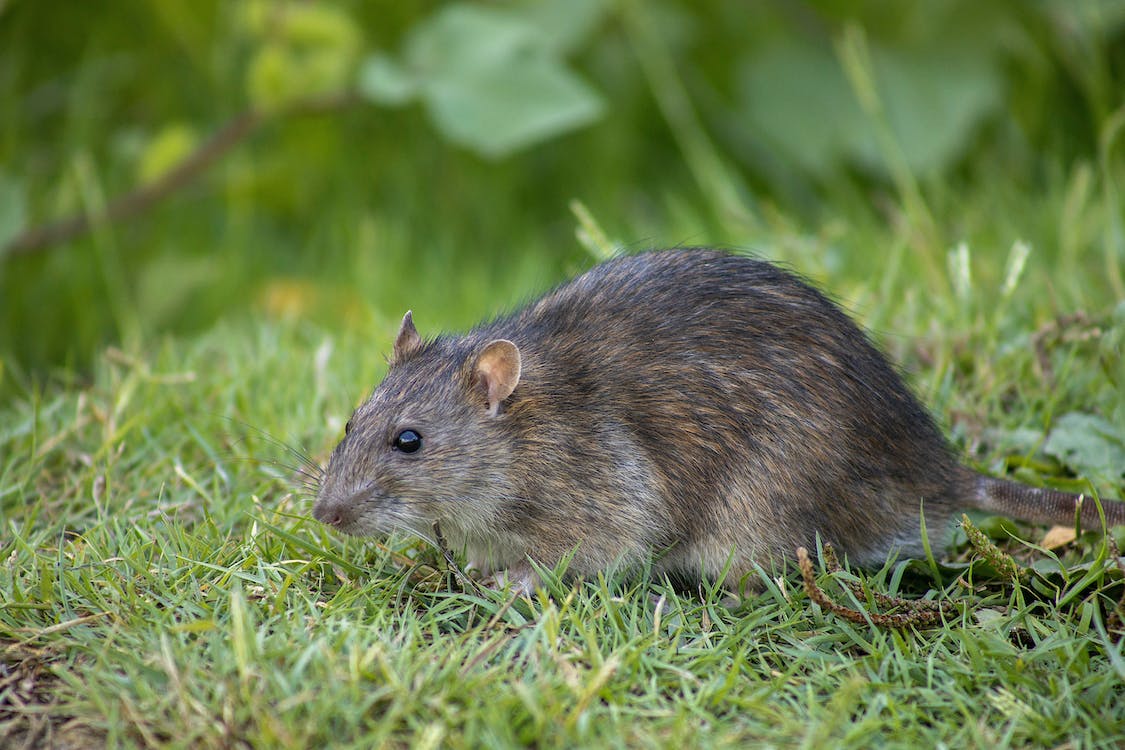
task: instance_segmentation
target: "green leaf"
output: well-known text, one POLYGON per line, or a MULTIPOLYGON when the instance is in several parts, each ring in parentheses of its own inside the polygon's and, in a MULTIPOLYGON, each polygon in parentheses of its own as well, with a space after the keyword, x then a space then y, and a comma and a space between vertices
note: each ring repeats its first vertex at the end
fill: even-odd
POLYGON ((1071 466, 1084 476, 1097 479, 1108 479, 1118 483, 1125 475, 1125 437, 1120 428, 1094 415, 1073 412, 1064 415, 1055 421, 1044 446, 1044 451, 1071 466))
POLYGON ((361 45, 362 37, 360 26, 343 9, 332 5, 302 2, 294 2, 284 6, 283 17, 283 32, 288 43, 301 48, 314 48, 320 50, 335 50, 344 57, 352 58, 361 45))
POLYGON ((250 4, 245 14, 244 25, 253 33, 262 35, 262 40, 247 69, 246 84, 251 101, 261 110, 273 111, 306 98, 334 94, 345 90, 351 82, 362 43, 360 28, 343 10, 330 6, 291 2, 262 5, 250 4))
POLYGON ((0 170, 0 250, 23 230, 26 222, 26 194, 21 182, 0 170))
MULTIPOLYGON (((822 40, 791 41, 769 47, 742 63, 740 84, 747 121, 774 147, 810 174, 824 175, 849 162, 884 171, 884 158, 873 135, 874 124, 861 108, 835 56, 822 40)), ((871 42, 872 68, 882 112, 912 172, 931 172, 947 165, 967 149, 974 128, 1002 102, 1001 74, 986 47, 971 44, 904 50, 871 42)))
POLYGON ((412 30, 407 41, 405 57, 409 66, 419 74, 437 77, 454 76, 481 70, 493 70, 508 64, 536 47, 540 40, 535 28, 524 19, 504 9, 464 4, 448 5, 412 30))
POLYGON ((372 102, 388 106, 399 106, 407 103, 416 95, 417 82, 414 76, 397 62, 384 54, 377 53, 369 56, 361 65, 357 84, 359 93, 372 102))
POLYGON ((874 64, 887 119, 905 153, 908 165, 916 172, 934 171, 949 163, 967 149, 974 127, 987 115, 994 111, 1002 100, 1002 83, 999 71, 984 49, 968 47, 910 51, 888 49, 876 52, 874 64))
POLYGON ((433 120, 448 138, 456 142, 470 147, 487 156, 498 157, 593 121, 603 111, 600 99, 583 81, 559 64, 545 58, 532 58, 521 64, 468 72, 454 80, 436 81, 426 88, 425 94, 433 120))
POLYGON ((260 46, 247 68, 246 83, 249 98, 256 108, 267 111, 274 111, 295 99, 297 95, 291 82, 294 76, 289 55, 285 47, 279 43, 271 42, 260 46))
POLYGON ((864 116, 853 96, 844 74, 829 47, 792 41, 767 48, 743 64, 740 71, 741 90, 745 103, 745 119, 771 145, 806 172, 823 175, 837 167, 849 155, 874 151, 875 142, 864 116))
POLYGON ((435 125, 445 137, 489 157, 498 157, 587 124, 603 112, 602 98, 584 81, 566 67, 558 54, 573 47, 600 17, 602 0, 583 0, 568 23, 558 21, 561 6, 510 9, 466 4, 449 5, 412 29, 406 41, 402 64, 381 55, 369 56, 361 71, 359 89, 369 100, 386 105, 400 105, 419 95, 424 101, 435 125))
POLYGON ((148 142, 137 164, 137 180, 142 184, 152 183, 181 163, 195 148, 199 140, 194 128, 184 123, 173 123, 166 126, 148 142))

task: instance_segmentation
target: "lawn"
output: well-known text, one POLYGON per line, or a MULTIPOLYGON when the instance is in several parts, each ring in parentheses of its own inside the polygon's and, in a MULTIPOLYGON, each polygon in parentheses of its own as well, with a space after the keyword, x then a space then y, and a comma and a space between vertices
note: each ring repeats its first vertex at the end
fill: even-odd
MULTIPOLYGON (((1125 496, 1125 219, 1121 34, 1125 25, 1108 12, 1087 60, 1050 46, 1036 80, 1005 88, 1004 115, 984 109, 925 165, 893 118, 861 106, 881 168, 819 143, 817 154, 843 161, 819 174, 807 162, 743 149, 704 75, 727 60, 690 36, 710 32, 719 51, 737 44, 729 3, 713 2, 710 22, 680 3, 613 5, 572 65, 602 93, 603 120, 575 121, 524 146, 441 129, 423 109, 271 111, 267 93, 220 74, 259 67, 260 39, 223 36, 239 9, 217 0, 193 23, 186 2, 89 23, 89 45, 71 51, 69 27, 44 32, 37 10, 0 4, 0 61, 15 62, 1 82, 0 198, 24 189, 20 221, 30 227, 58 215, 89 215, 159 173, 160 148, 173 163, 229 119, 243 94, 271 115, 217 162, 140 213, 94 224, 94 231, 27 252, 0 253, 0 747, 1118 747, 1125 744, 1125 577, 1114 546, 1125 547, 1125 531, 1046 538, 1046 528, 973 516, 1000 550, 990 553, 959 535, 929 561, 889 560, 883 570, 815 569, 816 584, 853 619, 813 601, 795 568, 760 571, 761 591, 732 606, 712 581, 694 590, 647 576, 577 580, 546 572, 546 585, 529 600, 475 585, 441 552, 413 538, 341 539, 313 520, 299 453, 324 463, 351 412, 383 374, 399 318, 409 307, 423 335, 464 328, 532 297, 612 252, 678 245, 718 244, 789 265, 837 298, 899 366, 968 464, 989 473, 1106 497, 1125 496), (940 621, 888 624, 876 615, 911 610, 882 596, 946 602, 940 621), (1051 74, 1068 83, 1069 110, 1053 114, 1051 74), (164 123, 197 117, 181 151, 164 123), (189 93, 182 106, 157 83, 163 77, 189 93), (149 47, 133 38, 139 21, 154 24, 149 47), (192 53, 184 65, 160 55, 180 46, 192 53)), ((865 54, 879 41, 879 10, 867 6, 868 38, 813 2, 830 27, 835 74, 863 103, 865 54)), ((306 5, 355 20, 370 45, 409 59, 399 39, 433 8, 374 12, 343 2, 306 5)), ((362 45, 321 18, 334 49, 362 45)), ((386 97, 397 69, 385 60, 375 94, 386 97)))

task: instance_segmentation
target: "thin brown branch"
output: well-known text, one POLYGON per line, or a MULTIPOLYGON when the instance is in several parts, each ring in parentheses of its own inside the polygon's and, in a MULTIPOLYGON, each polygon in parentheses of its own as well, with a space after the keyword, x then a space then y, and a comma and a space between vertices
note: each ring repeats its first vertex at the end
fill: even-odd
POLYGON ((300 101, 272 115, 249 109, 235 116, 170 170, 157 179, 111 200, 101 214, 81 213, 53 222, 29 228, 11 239, 0 252, 0 257, 32 254, 54 245, 75 239, 89 233, 95 226, 127 220, 144 213, 157 203, 189 184, 232 149, 251 135, 274 116, 313 114, 342 108, 355 103, 356 99, 351 93, 300 101))

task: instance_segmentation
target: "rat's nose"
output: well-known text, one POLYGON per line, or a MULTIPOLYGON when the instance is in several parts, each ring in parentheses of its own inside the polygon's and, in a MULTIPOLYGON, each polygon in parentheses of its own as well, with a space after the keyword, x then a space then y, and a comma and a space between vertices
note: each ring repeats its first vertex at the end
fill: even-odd
POLYGON ((314 504, 313 515, 318 521, 338 529, 346 528, 354 523, 357 515, 355 505, 331 498, 322 497, 314 504))

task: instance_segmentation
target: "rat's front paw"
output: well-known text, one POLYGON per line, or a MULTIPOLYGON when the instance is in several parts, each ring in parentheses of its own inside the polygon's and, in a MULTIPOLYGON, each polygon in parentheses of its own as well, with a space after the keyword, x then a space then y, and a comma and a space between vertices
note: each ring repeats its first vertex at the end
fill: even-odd
POLYGON ((509 587, 512 592, 518 596, 529 598, 534 594, 535 589, 540 583, 540 578, 528 562, 515 564, 507 569, 495 571, 484 580, 484 584, 497 590, 502 590, 509 587))

